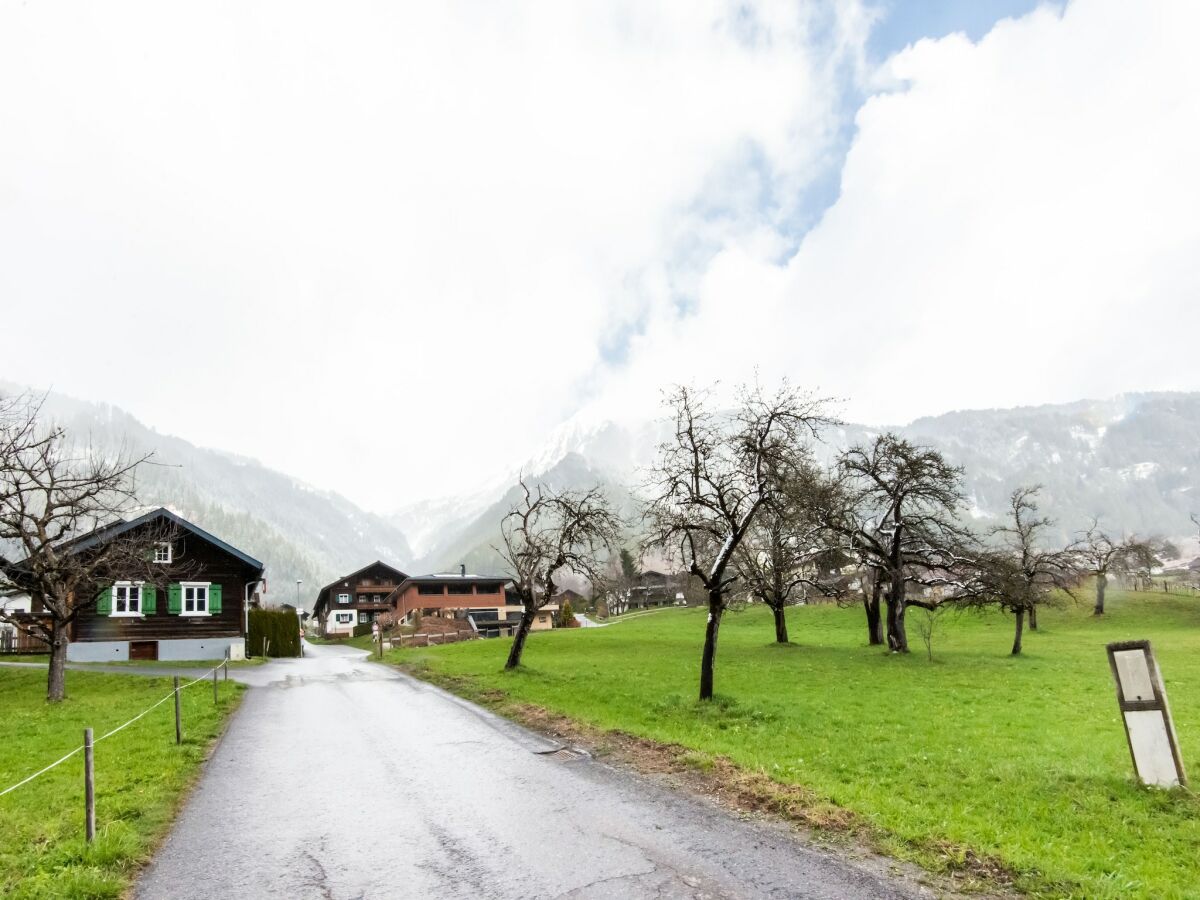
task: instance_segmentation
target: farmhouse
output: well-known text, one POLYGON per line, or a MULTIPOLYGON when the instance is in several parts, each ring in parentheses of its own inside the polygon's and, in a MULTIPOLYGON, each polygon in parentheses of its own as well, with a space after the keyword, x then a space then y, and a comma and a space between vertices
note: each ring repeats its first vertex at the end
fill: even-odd
MULTIPOLYGON (((263 581, 264 564, 163 507, 131 520, 104 526, 70 542, 66 552, 83 554, 114 540, 147 539, 146 535, 169 535, 169 539, 154 543, 153 562, 163 567, 164 579, 158 584, 138 580, 96 585, 97 601, 81 609, 69 630, 68 660, 89 662, 137 659, 181 660, 243 658, 245 607, 263 581)), ((35 604, 29 615, 37 617, 41 611, 35 604)))
MULTIPOLYGON (((509 579, 505 576, 467 574, 463 565, 458 573, 445 573, 408 577, 396 590, 393 604, 398 618, 402 620, 419 611, 422 615, 470 617, 482 636, 495 636, 511 633, 519 621, 523 609, 519 603, 509 599, 505 589, 509 579)), ((548 616, 546 622, 540 623, 535 619, 534 628, 552 628, 552 616, 548 616)))
POLYGON ((673 605, 684 600, 682 577, 678 575, 672 575, 654 570, 647 570, 640 573, 635 584, 630 587, 629 607, 640 609, 673 605))
POLYGON ((401 570, 377 560, 362 568, 337 579, 321 589, 314 605, 313 614, 318 620, 320 633, 333 636, 349 636, 356 626, 372 623, 382 613, 395 608, 393 593, 408 577, 401 570))

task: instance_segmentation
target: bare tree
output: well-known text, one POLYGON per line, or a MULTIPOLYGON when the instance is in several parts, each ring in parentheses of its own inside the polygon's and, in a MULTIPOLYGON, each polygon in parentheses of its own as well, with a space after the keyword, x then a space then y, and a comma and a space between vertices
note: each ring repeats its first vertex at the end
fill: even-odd
POLYGON ((686 570, 700 580, 707 594, 708 614, 701 664, 699 697, 702 701, 713 697, 717 639, 730 588, 738 577, 731 563, 760 509, 779 488, 783 474, 796 463, 796 450, 822 426, 832 421, 825 413, 826 403, 796 390, 785 382, 774 394, 765 394, 758 386, 741 390, 737 412, 720 417, 709 409, 710 393, 682 386, 672 389, 667 398, 675 424, 673 437, 661 446, 647 486, 649 501, 644 514, 649 530, 647 544, 681 560, 686 570))
POLYGON ((557 491, 540 484, 531 488, 522 477, 520 484, 522 496, 501 522, 503 546, 495 548, 503 559, 523 607, 523 613, 505 667, 512 670, 520 665, 526 640, 537 613, 556 592, 555 578, 562 572, 570 572, 594 582, 601 578, 601 566, 596 557, 602 550, 610 551, 618 541, 622 524, 617 515, 611 511, 606 497, 598 487, 582 491, 557 491))
POLYGON ((948 608, 940 604, 930 608, 923 609, 924 616, 917 623, 918 631, 927 650, 927 658, 931 663, 933 659, 932 650, 933 640, 942 615, 948 608))
MULTIPOLYGON (((955 572, 975 542, 973 536, 958 524, 956 514, 963 500, 961 467, 950 465, 938 451, 912 444, 892 433, 878 435, 870 444, 851 447, 840 455, 836 467, 840 498, 826 509, 827 526, 840 538, 842 550, 860 559, 874 574, 873 582, 882 591, 887 606, 886 633, 890 651, 909 652, 905 622, 906 605, 931 606, 935 602, 907 597, 907 585, 912 582, 931 587, 955 587, 964 583, 955 572)), ((878 625, 871 620, 871 606, 867 603, 868 624, 873 643, 878 625)), ((871 592, 878 602, 875 586, 871 592)))
POLYGON ((820 504, 823 485, 820 472, 811 462, 804 460, 785 476, 782 484, 761 507, 751 527, 735 553, 734 569, 747 591, 773 611, 776 643, 789 643, 785 609, 804 598, 809 588, 821 590, 823 585, 818 562, 825 550, 823 543, 824 529, 815 510, 820 504))
POLYGON ((1029 617, 1030 627, 1036 630, 1037 609, 1065 593, 1071 597, 1079 576, 1075 565, 1076 555, 1069 549, 1055 550, 1044 547, 1045 533, 1053 528, 1054 522, 1038 513, 1037 495, 1041 486, 1019 487, 1009 496, 1010 521, 992 528, 992 535, 999 540, 997 554, 991 557, 992 565, 999 567, 990 583, 996 588, 991 593, 990 600, 1015 615, 1015 632, 1012 655, 1021 654, 1025 616, 1029 617))
POLYGON ((1077 558, 1079 568, 1096 577, 1096 596, 1093 614, 1099 616, 1104 614, 1107 587, 1109 575, 1126 571, 1131 564, 1136 565, 1138 560, 1156 556, 1152 541, 1134 536, 1117 540, 1099 526, 1098 520, 1093 518, 1089 527, 1071 547, 1077 558))
POLYGON ((65 698, 65 665, 70 627, 83 611, 93 608, 101 592, 118 579, 163 585, 175 571, 153 562, 153 547, 171 535, 144 529, 103 539, 103 526, 120 523, 136 503, 134 478, 137 468, 150 457, 123 454, 107 457, 72 449, 62 428, 39 425, 40 403, 26 396, 8 400, 0 410, 0 546, 14 547, 24 558, 16 561, 0 557, 0 595, 29 595, 33 613, 21 616, 0 614, 19 628, 48 642, 51 651, 46 698, 54 703, 65 698))

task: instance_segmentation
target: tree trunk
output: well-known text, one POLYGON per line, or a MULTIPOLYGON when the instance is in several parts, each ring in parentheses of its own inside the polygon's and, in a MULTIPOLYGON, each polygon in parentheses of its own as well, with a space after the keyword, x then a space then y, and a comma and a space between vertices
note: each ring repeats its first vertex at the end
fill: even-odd
POLYGON ((523 613, 505 665, 506 670, 514 669, 520 665, 526 639, 534 621, 535 611, 527 608, 523 613))
POLYGON ((702 655, 699 700, 708 700, 713 697, 714 689, 714 676, 717 641, 721 618, 723 612, 722 595, 719 590, 709 590, 709 613, 706 626, 705 639, 702 655))
POLYGON ((66 698, 65 683, 65 666, 68 644, 67 626, 54 621, 51 645, 51 653, 48 672, 47 695, 47 702, 60 702, 66 698))
POLYGON ((1096 589, 1096 600, 1094 610, 1094 615, 1099 616, 1104 614, 1105 610, 1105 597, 1107 585, 1107 576, 1101 573, 1097 578, 1096 589))
POLYGON ((902 575, 893 579, 887 598, 887 640, 889 648, 892 652, 908 653, 909 649, 904 618, 905 608, 905 583, 902 575))
POLYGON ((1011 651, 1012 655, 1017 655, 1021 654, 1024 622, 1025 614, 1025 610, 1022 608, 1016 611, 1015 618, 1015 634, 1014 643, 1011 651))
POLYGON ((1036 631, 1038 627, 1037 620, 1037 609, 1036 605, 1031 605, 1028 610, 1029 614, 1029 625, 1030 629, 1036 631))
POLYGON ((775 631, 775 637, 777 643, 785 644, 789 642, 784 606, 772 606, 774 615, 775 631))
POLYGON ((880 607, 882 588, 881 582, 876 579, 873 585, 870 597, 864 596, 863 602, 867 621, 869 645, 884 645, 883 622, 880 607))

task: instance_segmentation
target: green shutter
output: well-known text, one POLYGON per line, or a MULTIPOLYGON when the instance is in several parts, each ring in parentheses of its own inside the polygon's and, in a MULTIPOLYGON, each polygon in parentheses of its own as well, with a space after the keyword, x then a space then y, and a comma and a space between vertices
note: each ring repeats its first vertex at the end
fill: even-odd
POLYGON ((182 588, 180 584, 176 583, 171 583, 168 588, 168 613, 176 615, 180 614, 182 610, 182 588))
POLYGON ((150 584, 143 584, 141 587, 141 610, 144 615, 153 615, 157 613, 156 604, 156 590, 154 586, 150 584))
POLYGON ((100 615, 110 615, 112 610, 112 589, 109 587, 103 590, 98 596, 96 606, 96 612, 100 615))
POLYGON ((222 610, 222 586, 213 582, 209 587, 209 612, 213 614, 219 614, 222 610))

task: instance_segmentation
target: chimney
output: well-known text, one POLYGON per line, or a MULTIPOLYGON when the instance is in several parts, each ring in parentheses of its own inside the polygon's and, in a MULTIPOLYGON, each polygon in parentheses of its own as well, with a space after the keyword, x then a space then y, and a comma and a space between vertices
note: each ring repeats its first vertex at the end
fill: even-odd
POLYGON ((466 573, 466 569, 465 564, 460 564, 460 576, 465 577, 466 573))

